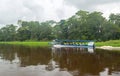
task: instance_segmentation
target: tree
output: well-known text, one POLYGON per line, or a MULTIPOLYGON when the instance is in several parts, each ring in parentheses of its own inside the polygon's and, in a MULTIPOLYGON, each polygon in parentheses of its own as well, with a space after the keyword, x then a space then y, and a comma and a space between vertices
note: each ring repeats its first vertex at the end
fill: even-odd
POLYGON ((91 12, 79 10, 76 14, 69 18, 65 20, 62 20, 58 22, 56 22, 52 20, 47 21, 43 22, 33 21, 26 21, 18 20, 18 24, 19 26, 18 28, 12 24, 10 25, 8 25, 0 29, 0 41, 12 41, 19 40, 17 41, 34 40, 44 40, 61 39, 68 39, 87 40, 91 40, 104 41, 114 39, 120 39, 120 14, 112 14, 110 15, 108 20, 102 16, 102 13, 100 12, 95 11, 90 13, 91 12))
POLYGON ((39 29, 38 33, 39 31, 38 37, 37 35, 38 39, 39 40, 51 40, 52 38, 52 28, 50 24, 52 23, 50 23, 47 21, 48 22, 44 22, 40 23, 39 29))
POLYGON ((100 12, 94 12, 90 13, 87 20, 87 23, 89 30, 88 29, 89 34, 88 32, 89 39, 96 40, 102 40, 100 39, 101 37, 101 28, 106 20, 102 15, 102 13, 100 12))
POLYGON ((113 24, 116 29, 116 33, 115 31, 114 34, 113 34, 115 38, 112 39, 120 39, 120 14, 111 14, 109 17, 109 22, 113 24))
POLYGON ((111 14, 109 17, 109 21, 116 25, 118 25, 120 28, 120 14, 111 14))
POLYGON ((24 27, 25 28, 22 27, 18 29, 17 32, 17 36, 18 40, 22 41, 29 40, 30 40, 30 35, 31 33, 28 28, 24 27))
POLYGON ((59 31, 57 32, 58 34, 58 38, 63 39, 68 39, 68 28, 67 21, 65 20, 61 20, 60 23, 59 21, 57 25, 56 25, 59 31))
POLYGON ((88 39, 87 36, 87 28, 88 28, 87 24, 87 20, 89 13, 90 12, 79 10, 81 11, 79 11, 73 16, 68 19, 69 31, 69 39, 88 39))
POLYGON ((2 36, 1 40, 6 41, 12 41, 16 40, 16 25, 15 27, 12 23, 11 25, 6 25, 5 27, 1 28, 0 34, 1 32, 1 38, 2 36))

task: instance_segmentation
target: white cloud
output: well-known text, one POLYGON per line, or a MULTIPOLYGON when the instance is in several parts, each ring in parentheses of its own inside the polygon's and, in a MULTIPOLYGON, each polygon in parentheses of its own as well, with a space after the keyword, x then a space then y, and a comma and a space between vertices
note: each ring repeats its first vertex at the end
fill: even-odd
POLYGON ((18 21, 16 20, 29 20, 27 21, 32 20, 42 21, 49 20, 54 20, 59 21, 60 19, 64 19, 69 17, 74 14, 77 10, 75 7, 67 5, 66 4, 64 1, 65 0, 1 0, 0 5, 0 23, 1 25, 15 23, 18 21))
POLYGON ((108 18, 111 13, 120 13, 120 8, 118 7, 120 4, 120 3, 108 3, 110 4, 105 4, 96 6, 96 10, 103 12, 104 12, 103 15, 104 17, 108 18))
POLYGON ((34 20, 41 21, 50 20, 54 20, 58 21, 62 19, 66 19, 75 14, 78 10, 93 11, 99 11, 104 13, 103 16, 108 17, 110 13, 119 13, 120 11, 118 10, 120 10, 119 6, 120 4, 120 0, 98 0, 100 1, 96 0, 1 0, 0 5, 0 26, 13 23, 13 24, 17 23, 18 20, 29 20, 27 21, 34 20))
POLYGON ((103 16, 108 18, 108 16, 112 13, 120 13, 120 9, 119 4, 120 6, 120 0, 66 0, 66 2, 68 5, 72 5, 81 10, 90 11, 88 12, 98 11, 103 13, 103 16))

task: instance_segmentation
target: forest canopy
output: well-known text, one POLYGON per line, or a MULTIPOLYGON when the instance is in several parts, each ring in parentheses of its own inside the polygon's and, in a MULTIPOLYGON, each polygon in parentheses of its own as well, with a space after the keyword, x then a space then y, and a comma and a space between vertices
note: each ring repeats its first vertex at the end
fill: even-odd
POLYGON ((76 13, 76 14, 69 18, 64 20, 62 20, 58 22, 51 20, 43 22, 35 21, 28 21, 18 20, 18 22, 17 22, 19 26, 17 26, 14 24, 9 24, 4 27, 3 26, 0 30, 0 41, 22 41, 31 40, 40 41, 45 40, 62 39, 67 39, 74 40, 72 39, 83 40, 94 40, 98 41, 115 40, 120 39, 120 13, 116 14, 112 13, 110 14, 108 19, 102 16, 102 12, 96 12, 98 11, 90 12, 81 10, 76 13))

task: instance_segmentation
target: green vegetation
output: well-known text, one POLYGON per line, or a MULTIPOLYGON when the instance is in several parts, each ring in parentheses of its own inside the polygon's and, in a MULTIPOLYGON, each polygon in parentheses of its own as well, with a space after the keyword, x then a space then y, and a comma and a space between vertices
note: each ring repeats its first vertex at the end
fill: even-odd
MULTIPOLYGON (((50 41, 43 41, 39 42, 35 41, 26 41, 22 42, 18 41, 13 41, 15 42, 0 42, 0 44, 8 44, 17 45, 30 46, 35 46, 46 47, 50 46, 50 41)), ((120 40, 109 40, 111 41, 99 42, 95 42, 95 45, 98 46, 107 46, 120 47, 120 40)))
POLYGON ((120 40, 109 40, 111 41, 100 42, 96 42, 95 45, 98 46, 111 46, 116 47, 120 47, 120 40))
MULTIPOLYGON (((18 20, 18 25, 20 26, 17 26, 13 24, 9 24, 4 27, 0 28, 0 41, 6 41, 4 42, 11 41, 24 41, 28 40, 39 41, 49 41, 55 39, 62 39, 79 40, 94 40, 99 42, 100 41, 118 40, 120 39, 120 14, 111 14, 107 20, 105 17, 103 17, 101 12, 96 12, 98 11, 91 12, 79 10, 76 14, 69 18, 65 20, 62 20, 58 22, 52 20, 43 22, 33 21, 26 21, 18 20)), ((97 45, 103 44, 105 43, 97 43, 97 45)))
POLYGON ((16 45, 29 46, 35 47, 38 46, 42 47, 46 47, 50 46, 49 42, 46 41, 46 42, 41 41, 43 42, 34 42, 36 41, 32 42, 31 41, 29 42, 21 42, 15 41, 17 42, 0 42, 0 44, 9 44, 16 45))

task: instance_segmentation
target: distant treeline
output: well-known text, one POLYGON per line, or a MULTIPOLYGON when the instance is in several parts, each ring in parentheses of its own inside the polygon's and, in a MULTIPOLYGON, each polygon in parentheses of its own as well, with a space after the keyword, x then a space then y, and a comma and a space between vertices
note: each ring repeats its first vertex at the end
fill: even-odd
POLYGON ((26 21, 18 20, 18 25, 20 26, 13 25, 15 24, 6 25, 6 26, 1 28, 0 31, 0 41, 19 41, 34 40, 38 41, 43 40, 62 39, 70 39, 87 40, 93 40, 100 41, 113 40, 120 39, 120 14, 111 14, 107 20, 105 17, 103 17, 101 12, 91 12, 91 13, 87 11, 81 11, 81 10, 76 13, 76 14, 69 18, 65 20, 62 20, 58 22, 56 22, 52 20, 43 22, 33 21, 26 21))

